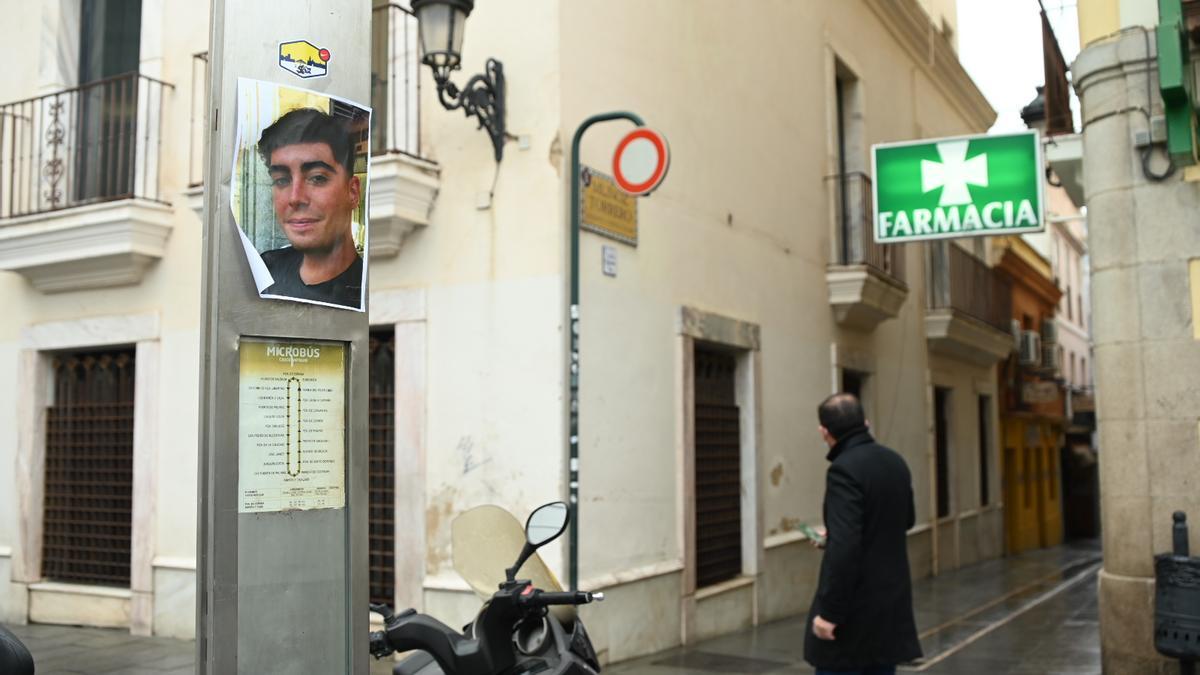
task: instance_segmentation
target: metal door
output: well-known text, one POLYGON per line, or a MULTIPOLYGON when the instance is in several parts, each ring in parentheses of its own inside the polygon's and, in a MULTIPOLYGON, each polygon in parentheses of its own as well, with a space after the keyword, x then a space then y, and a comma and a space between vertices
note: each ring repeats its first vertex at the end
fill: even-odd
POLYGON ((740 455, 740 414, 735 391, 736 360, 735 355, 696 347, 695 357, 695 507, 697 587, 704 587, 738 576, 742 571, 740 455))
POLYGON ((52 360, 54 401, 47 409, 42 576, 48 580, 129 588, 130 580, 134 403, 134 353, 132 349, 55 355, 52 360))
POLYGON ((391 605, 395 604, 395 465, 395 434, 394 415, 395 399, 394 330, 372 331, 370 339, 369 430, 369 593, 371 602, 391 605))

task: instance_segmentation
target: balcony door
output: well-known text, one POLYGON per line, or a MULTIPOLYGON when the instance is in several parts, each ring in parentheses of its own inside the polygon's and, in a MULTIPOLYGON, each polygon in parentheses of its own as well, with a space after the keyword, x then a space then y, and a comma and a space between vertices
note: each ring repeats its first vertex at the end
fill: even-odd
POLYGON ((420 155, 418 113, 421 76, 418 48, 418 23, 410 8, 410 0, 394 0, 388 3, 376 3, 372 15, 371 44, 371 101, 373 112, 371 119, 371 153, 377 155, 398 152, 413 155, 420 155))
POLYGON ((131 196, 134 186, 136 150, 141 14, 141 0, 85 0, 80 7, 79 86, 75 105, 78 112, 75 125, 76 140, 74 196, 77 203, 131 196))

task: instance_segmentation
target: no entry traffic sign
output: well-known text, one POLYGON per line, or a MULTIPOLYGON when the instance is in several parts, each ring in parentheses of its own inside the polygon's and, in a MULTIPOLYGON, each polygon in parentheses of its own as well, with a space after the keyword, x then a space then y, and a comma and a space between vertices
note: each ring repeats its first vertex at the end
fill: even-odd
POLYGON ((642 195, 650 193, 661 183, 667 172, 669 165, 669 149, 665 137, 658 132, 646 127, 639 127, 626 135, 618 144, 613 158, 613 174, 615 182, 625 191, 634 195, 642 195))

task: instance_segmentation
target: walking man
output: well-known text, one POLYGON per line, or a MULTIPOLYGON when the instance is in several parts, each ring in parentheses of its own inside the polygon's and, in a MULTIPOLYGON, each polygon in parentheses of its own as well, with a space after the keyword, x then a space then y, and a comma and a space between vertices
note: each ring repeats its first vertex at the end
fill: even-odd
POLYGON ((817 669, 817 674, 870 675, 892 675, 896 665, 922 656, 914 619, 906 533, 916 522, 910 472, 903 458, 894 451, 877 443, 871 435, 859 400, 853 394, 837 393, 818 406, 819 431, 830 448, 823 516, 828 534, 817 589, 810 611, 805 643, 805 660, 817 669))

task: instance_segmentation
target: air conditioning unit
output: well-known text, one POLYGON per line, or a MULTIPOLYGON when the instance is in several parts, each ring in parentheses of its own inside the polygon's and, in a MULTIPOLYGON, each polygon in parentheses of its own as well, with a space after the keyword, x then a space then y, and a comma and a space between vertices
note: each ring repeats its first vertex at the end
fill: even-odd
POLYGON ((1058 343, 1058 329, 1056 320, 1052 318, 1046 318, 1041 323, 1041 335, 1043 345, 1054 344, 1058 343))
POLYGON ((1052 344, 1043 344, 1042 351, 1042 369, 1052 376, 1056 376, 1061 370, 1061 363, 1060 354, 1056 345, 1052 344))
POLYGON ((1023 366, 1031 366, 1036 367, 1040 365, 1042 355, 1040 335, 1035 331, 1023 331, 1021 335, 1021 341, 1019 353, 1019 363, 1023 366))

